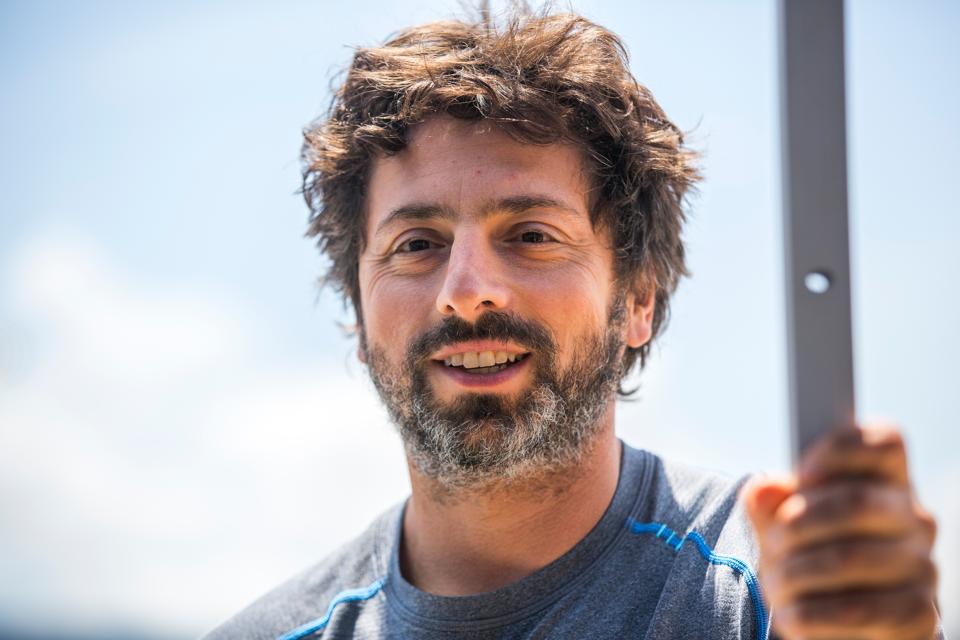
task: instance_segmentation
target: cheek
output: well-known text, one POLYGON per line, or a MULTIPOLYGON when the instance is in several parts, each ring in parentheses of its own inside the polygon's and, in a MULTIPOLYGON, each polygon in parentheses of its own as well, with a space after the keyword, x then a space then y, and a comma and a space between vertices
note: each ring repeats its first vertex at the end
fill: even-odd
POLYGON ((558 336, 572 332, 582 331, 587 327, 596 328, 607 321, 607 307, 609 303, 611 282, 609 278, 604 278, 601 267, 589 261, 566 260, 552 269, 522 274, 517 280, 518 287, 526 301, 525 307, 549 323, 558 336))
POLYGON ((593 338, 606 327, 609 290, 609 283, 600 282, 589 272, 570 265, 563 268, 518 282, 524 292, 522 308, 518 310, 520 314, 547 326, 558 346, 558 364, 562 369, 567 367, 582 347, 584 338, 593 338))
POLYGON ((413 278, 392 278, 386 273, 364 273, 361 269, 361 298, 363 307, 363 322, 367 341, 373 346, 383 346, 392 352, 398 349, 405 349, 416 330, 426 322, 434 306, 435 295, 431 298, 429 283, 413 278))

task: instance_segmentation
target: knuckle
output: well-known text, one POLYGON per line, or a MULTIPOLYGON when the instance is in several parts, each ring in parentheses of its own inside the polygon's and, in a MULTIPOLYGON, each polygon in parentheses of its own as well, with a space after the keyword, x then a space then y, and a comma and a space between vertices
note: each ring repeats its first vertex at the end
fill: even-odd
POLYGON ((894 425, 889 425, 878 430, 878 435, 876 439, 876 445, 887 451, 905 450, 906 444, 902 432, 898 426, 894 425))
POLYGON ((883 457, 892 458, 899 462, 906 460, 906 441, 899 427, 892 425, 864 429, 861 447, 883 457))
POLYGON ((875 599, 867 597, 848 598, 843 604, 835 609, 835 615, 838 621, 842 626, 854 628, 866 625, 871 621, 876 619, 882 615, 881 608, 877 606, 875 599))
POLYGON ((797 517, 791 524, 795 529, 801 529, 809 523, 815 523, 819 521, 835 517, 835 514, 843 510, 839 503, 841 496, 835 491, 825 491, 827 492, 817 493, 812 495, 804 512, 797 517))
POLYGON ((932 588, 937 582, 937 566, 927 551, 922 550, 913 544, 908 547, 901 546, 899 552, 890 559, 894 562, 893 569, 889 575, 898 581, 916 585, 919 588, 932 588))
POLYGON ((859 430, 861 433, 863 441, 867 444, 878 444, 897 440, 898 439, 902 441, 902 429, 900 425, 892 421, 885 420, 863 425, 859 430))
POLYGON ((841 498, 837 507, 844 511, 850 510, 859 512, 863 510, 870 504, 871 494, 867 485, 860 483, 852 483, 845 492, 841 493, 841 498))
POLYGON ((878 454, 887 460, 894 467, 906 466, 907 462, 907 457, 906 444, 901 435, 896 433, 896 436, 887 439, 875 445, 874 448, 878 454))
POLYGON ((819 445, 810 450, 816 455, 812 456, 819 459, 838 461, 846 456, 852 455, 864 450, 868 447, 864 434, 859 431, 849 430, 841 430, 833 433, 831 437, 824 438, 815 444, 819 445))
POLYGON ((790 513, 785 520, 786 527, 794 533, 799 533, 808 526, 832 522, 858 516, 866 510, 871 501, 870 491, 862 483, 854 482, 815 491, 809 494, 808 499, 803 509, 798 509, 790 513))
POLYGON ((928 586, 934 591, 939 581, 939 570, 932 558, 927 557, 922 560, 919 573, 922 583, 928 586))
POLYGON ((828 627, 856 628, 862 626, 869 621, 876 619, 878 612, 869 598, 845 596, 845 597, 816 598, 803 601, 796 608, 796 617, 799 625, 807 629, 814 629, 828 627))
POLYGON ((915 508, 916 517, 919 524, 931 546, 936 539, 938 531, 938 525, 936 520, 930 512, 917 505, 915 508))
POLYGON ((852 541, 838 544, 833 566, 843 569, 850 570, 883 565, 888 558, 888 545, 869 541, 852 541))
POLYGON ((843 543, 824 545, 815 549, 797 554, 791 561, 785 564, 784 573, 786 579, 795 581, 799 581, 812 576, 821 576, 828 573, 834 573, 842 570, 855 561, 846 551, 843 543))
POLYGON ((822 516, 830 518, 842 518, 859 516, 870 510, 874 506, 875 498, 873 488, 864 482, 852 482, 836 490, 823 503, 822 516))

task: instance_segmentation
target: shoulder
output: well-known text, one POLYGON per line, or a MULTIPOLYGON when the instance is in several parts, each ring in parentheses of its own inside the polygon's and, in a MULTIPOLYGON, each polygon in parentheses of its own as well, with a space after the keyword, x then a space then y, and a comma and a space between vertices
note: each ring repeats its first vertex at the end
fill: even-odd
POLYGON ((732 552, 743 552, 752 559, 755 555, 753 533, 738 494, 750 476, 733 477, 673 461, 665 460, 651 453, 638 452, 649 457, 650 461, 647 466, 652 467, 646 499, 638 508, 635 520, 660 523, 682 535, 696 531, 703 537, 723 546, 732 552))
POLYGON ((768 615, 755 569, 759 554, 754 534, 738 495, 748 477, 732 478, 718 473, 664 460, 646 452, 652 462, 648 486, 629 523, 637 544, 642 544, 664 568, 664 594, 671 594, 658 607, 653 628, 673 629, 684 628, 693 637, 761 638, 766 636, 768 615), (699 613, 692 618, 675 615, 676 610, 699 613))
POLYGON ((403 505, 397 505, 382 514, 360 535, 314 565, 302 571, 265 594, 205 636, 202 640, 224 640, 228 638, 273 639, 308 622, 320 619, 335 602, 342 599, 357 600, 375 596, 387 572, 389 556, 403 505))

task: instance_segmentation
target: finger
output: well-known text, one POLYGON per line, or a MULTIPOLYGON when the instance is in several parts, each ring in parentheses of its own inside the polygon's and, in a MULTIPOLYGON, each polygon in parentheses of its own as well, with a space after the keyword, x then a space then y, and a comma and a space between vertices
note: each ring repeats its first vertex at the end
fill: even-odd
POLYGON ((764 551, 772 557, 781 557, 788 553, 824 542, 860 537, 895 538, 904 536, 919 527, 913 508, 913 499, 909 491, 902 488, 859 480, 851 480, 799 491, 783 501, 766 531, 767 542, 764 551))
POLYGON ((932 547, 936 539, 938 527, 934 516, 914 499, 913 504, 913 511, 917 524, 921 531, 929 546, 932 547))
POLYGON ((888 588, 904 584, 933 580, 936 572, 925 537, 919 533, 895 540, 875 539, 849 539, 820 545, 797 552, 774 564, 765 563, 763 570, 764 583, 774 607, 805 597, 833 592, 888 588))
POLYGON ((909 585, 891 589, 841 593, 808 597, 780 607, 774 614, 775 626, 780 634, 787 637, 800 637, 811 640, 827 638, 850 637, 879 639, 927 639, 932 637, 936 629, 937 617, 930 588, 926 585, 909 585))
POLYGON ((875 424, 861 428, 836 430, 814 443, 801 460, 798 469, 800 486, 815 486, 835 479, 855 477, 875 479, 905 486, 909 483, 906 450, 901 432, 891 425, 875 424))
POLYGON ((796 483, 791 477, 763 477, 757 476, 752 478, 744 485, 740 495, 750 519, 761 540, 763 533, 774 519, 774 515, 781 504, 796 491, 796 483))

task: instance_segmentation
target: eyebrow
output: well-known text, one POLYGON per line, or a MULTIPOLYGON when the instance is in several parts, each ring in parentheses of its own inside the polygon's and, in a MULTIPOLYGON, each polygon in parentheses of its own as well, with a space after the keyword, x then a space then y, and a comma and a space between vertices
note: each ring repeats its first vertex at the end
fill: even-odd
MULTIPOLYGON (((497 213, 503 213, 518 215, 534 209, 543 208, 556 210, 570 217, 580 218, 584 215, 578 210, 550 197, 537 195, 518 195, 491 201, 481 207, 479 217, 485 218, 497 213)), ((456 211, 452 208, 436 204, 424 203, 416 203, 402 206, 391 211, 378 225, 374 235, 378 234, 386 227, 401 221, 416 220, 432 220, 439 219, 450 220, 457 217, 456 211)))

